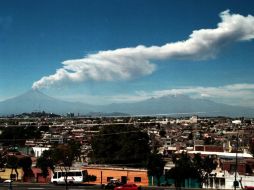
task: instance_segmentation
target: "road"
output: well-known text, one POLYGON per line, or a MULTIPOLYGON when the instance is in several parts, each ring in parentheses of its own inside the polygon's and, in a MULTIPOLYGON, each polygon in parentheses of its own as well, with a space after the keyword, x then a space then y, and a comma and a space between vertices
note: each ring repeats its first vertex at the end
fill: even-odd
MULTIPOLYGON (((9 188, 9 184, 7 183, 0 183, 0 190, 65 190, 65 186, 63 185, 58 185, 56 186, 52 184, 47 184, 29 183, 13 183, 12 185, 12 189, 9 188)), ((68 190, 102 190, 101 186, 100 185, 96 185, 94 186, 70 186, 69 185, 68 190)), ((140 189, 145 190, 175 190, 174 188, 164 187, 143 187, 140 189)), ((189 189, 184 189, 187 190, 191 190, 189 189)))
MULTIPOLYGON (((6 184, 0 183, 0 190, 65 190, 65 186, 63 185, 58 185, 56 186, 52 184, 48 184, 28 183, 13 183, 12 188, 12 189, 9 188, 9 184, 7 182, 6 184)), ((93 186, 70 186, 69 185, 68 190, 103 190, 100 185, 97 185, 93 186)), ((141 190, 175 190, 175 188, 173 187, 141 187, 141 190)), ((180 188, 183 190, 203 190, 201 189, 196 189, 180 188)), ((209 190, 213 190, 211 189, 206 189, 209 190)))
MULTIPOLYGON (((44 184, 28 183, 30 184, 24 183, 13 183, 12 186, 12 190, 65 190, 65 186, 63 185, 57 185, 57 186, 50 184, 44 184)), ((68 190, 88 190, 97 189, 97 190, 101 189, 100 186, 70 186, 69 185, 68 190)), ((2 184, 4 183, 0 184, 0 190, 10 190, 9 185, 8 183, 2 184)))

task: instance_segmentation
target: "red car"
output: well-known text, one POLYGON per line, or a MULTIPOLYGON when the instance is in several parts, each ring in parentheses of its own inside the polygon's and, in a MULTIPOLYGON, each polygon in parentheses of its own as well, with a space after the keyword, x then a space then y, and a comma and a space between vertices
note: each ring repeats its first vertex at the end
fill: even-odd
POLYGON ((245 186, 245 190, 254 190, 254 186, 245 186))
POLYGON ((142 189, 135 184, 125 184, 121 186, 119 186, 114 188, 114 190, 140 190, 142 189))

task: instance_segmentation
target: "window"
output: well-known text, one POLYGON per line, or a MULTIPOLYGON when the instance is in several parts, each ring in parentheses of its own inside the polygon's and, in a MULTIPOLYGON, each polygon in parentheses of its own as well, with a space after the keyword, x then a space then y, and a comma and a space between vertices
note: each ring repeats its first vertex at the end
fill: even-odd
POLYGON ((75 172, 75 176, 82 176, 82 172, 75 172))
POLYGON ((225 186, 225 179, 223 178, 221 178, 220 184, 221 186, 225 186))
POLYGON ((219 188, 220 182, 220 178, 215 178, 215 186, 218 190, 219 188))
POLYGON ((234 164, 230 164, 230 171, 231 173, 235 172, 236 168, 236 165, 234 164))
POLYGON ((124 184, 128 183, 127 182, 127 176, 121 176, 121 182, 124 184))
POLYGON ((209 181, 210 187, 213 188, 213 178, 210 178, 209 181))
POLYGON ((75 172, 67 172, 67 175, 70 176, 74 176, 75 174, 75 172))
POLYGON ((112 179, 114 178, 112 177, 107 177, 107 182, 108 182, 112 179))
POLYGON ((137 182, 141 182, 141 177, 134 177, 134 182, 139 183, 137 182))

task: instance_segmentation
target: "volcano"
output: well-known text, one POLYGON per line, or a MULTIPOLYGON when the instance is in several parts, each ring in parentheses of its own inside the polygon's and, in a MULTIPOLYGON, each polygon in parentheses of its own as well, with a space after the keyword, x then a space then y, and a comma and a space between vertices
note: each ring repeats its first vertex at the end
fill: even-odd
POLYGON ((249 117, 254 117, 254 109, 245 107, 227 105, 225 104, 217 103, 207 99, 194 99, 184 95, 176 95, 174 96, 170 95, 157 98, 151 98, 143 101, 132 103, 115 103, 107 105, 93 105, 77 102, 68 102, 51 97, 37 90, 30 90, 19 96, 0 102, 0 115, 6 115, 45 111, 45 112, 63 115, 69 112, 76 114, 89 115, 99 113, 99 115, 108 115, 106 116, 114 115, 114 113, 132 115, 161 115, 184 116, 188 115, 211 116, 219 116, 242 117, 240 116, 249 117))
POLYGON ((8 99, 2 102, 0 102, 0 114, 3 115, 14 114, 18 114, 26 112, 28 113, 30 112, 34 112, 43 111, 51 113, 64 114, 70 112, 77 113, 92 112, 94 108, 90 105, 83 104, 78 102, 69 102, 60 100, 49 96, 43 93, 38 90, 34 90, 32 89, 21 95, 10 99, 8 99))

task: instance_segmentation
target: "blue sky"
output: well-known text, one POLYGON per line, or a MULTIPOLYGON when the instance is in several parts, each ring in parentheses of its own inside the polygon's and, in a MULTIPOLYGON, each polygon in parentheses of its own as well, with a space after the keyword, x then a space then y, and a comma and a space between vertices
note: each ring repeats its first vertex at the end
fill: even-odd
POLYGON ((254 67, 254 20, 254 0, 242 0, 177 0, 173 1, 163 0, 77 0, 73 1, 67 0, 12 0, 0 1, 0 100, 16 96, 34 87, 52 96, 66 100, 87 102, 94 104, 104 104, 114 102, 136 101, 148 98, 174 94, 186 94, 195 98, 206 98, 219 102, 235 105, 254 106, 254 79, 253 75, 254 67), (224 31, 228 26, 232 32, 224 31), (218 23, 224 26, 219 27, 218 23))

